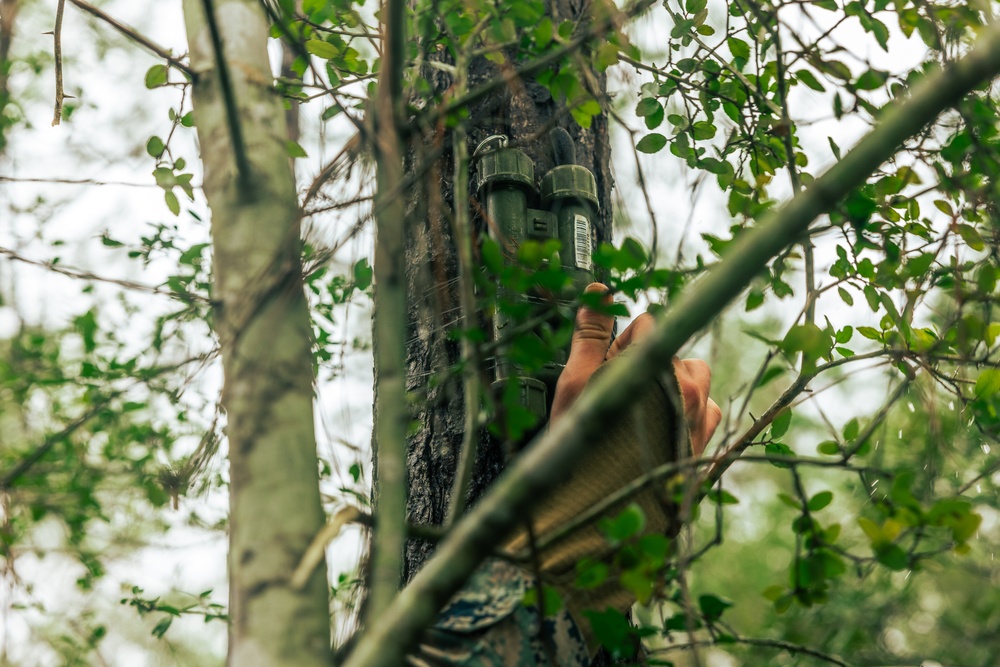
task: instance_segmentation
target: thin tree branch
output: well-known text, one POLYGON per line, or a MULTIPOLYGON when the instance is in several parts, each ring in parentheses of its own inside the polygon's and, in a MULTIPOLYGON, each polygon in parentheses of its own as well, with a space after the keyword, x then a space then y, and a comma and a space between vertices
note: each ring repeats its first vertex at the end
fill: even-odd
POLYGON ((164 47, 160 46, 131 27, 116 20, 98 8, 82 0, 69 0, 75 6, 106 23, 125 37, 165 60, 173 67, 183 72, 194 81, 196 74, 191 67, 177 59, 164 47))
POLYGON ((378 489, 373 512, 378 526, 373 535, 370 584, 366 616, 367 628, 380 625, 400 586, 406 533, 406 432, 408 417, 405 384, 405 329, 399 318, 406 318, 405 241, 407 231, 405 202, 399 187, 403 180, 403 153, 400 139, 401 97, 405 52, 405 0, 384 0, 382 4, 383 38, 382 66, 376 100, 374 143, 377 157, 376 242, 374 267, 376 308, 384 315, 375 319, 374 334, 376 393, 375 420, 375 458, 378 489))
POLYGON ((62 52, 61 37, 63 18, 65 6, 65 0, 58 0, 53 32, 54 46, 55 94, 54 110, 52 126, 56 126, 60 124, 62 118, 63 102, 65 97, 64 92, 63 79, 62 52))
POLYGON ((84 270, 63 266, 51 261, 42 261, 29 258, 22 255, 11 249, 0 247, 0 255, 12 260, 54 272, 74 279, 98 281, 119 286, 127 289, 185 300, 193 301, 208 302, 208 298, 188 293, 181 293, 133 281, 104 277, 84 270))
MULTIPOLYGON (((124 181, 108 181, 93 179, 47 178, 35 177, 17 177, 0 175, 0 182, 74 185, 115 186, 145 188, 160 188, 161 186, 151 182, 147 183, 124 181)), ((192 184, 193 188, 198 189, 202 186, 192 184)))
POLYGON ((836 204, 894 153, 900 145, 975 87, 1000 73, 1000 26, 985 31, 970 54, 917 84, 908 99, 889 107, 878 125, 842 160, 781 209, 768 214, 761 224, 738 238, 722 262, 679 296, 647 338, 591 382, 565 417, 552 426, 519 455, 475 508, 465 514, 411 582, 366 630, 343 667, 395 667, 402 664, 405 653, 446 602, 487 555, 560 480, 565 479, 588 446, 599 445, 598 435, 623 414, 632 397, 642 391, 660 369, 668 367, 683 343, 712 320, 792 240, 798 239, 813 221, 836 204))
POLYGON ((676 644, 649 652, 654 655, 669 652, 687 650, 702 646, 730 645, 734 642, 751 646, 787 651, 793 655, 799 654, 806 655, 839 667, 850 667, 848 663, 843 662, 838 658, 821 652, 806 646, 778 640, 731 636, 731 640, 728 640, 724 643, 709 639, 676 644))

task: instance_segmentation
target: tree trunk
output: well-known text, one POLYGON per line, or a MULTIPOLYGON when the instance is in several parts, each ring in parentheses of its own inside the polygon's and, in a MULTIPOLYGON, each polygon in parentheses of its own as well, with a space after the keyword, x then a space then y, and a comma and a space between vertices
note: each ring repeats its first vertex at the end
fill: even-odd
POLYGON ((227 414, 230 469, 230 644, 227 664, 231 667, 328 667, 331 662, 326 570, 320 567, 299 591, 288 582, 305 549, 324 523, 319 493, 313 414, 311 330, 301 279, 299 221, 295 187, 284 147, 287 135, 281 101, 274 91, 267 51, 268 24, 257 0, 216 0, 217 31, 199 0, 185 0, 184 9, 192 65, 198 76, 192 94, 204 170, 204 192, 212 211, 215 325, 221 344, 225 381, 222 402, 227 414))
MULTIPOLYGON (((448 217, 453 201, 453 162, 449 134, 437 148, 444 149, 431 174, 419 180, 423 187, 410 202, 410 216, 418 221, 407 249, 409 304, 407 342, 407 390, 427 398, 414 403, 418 407, 413 417, 417 425, 408 441, 408 516, 412 523, 441 525, 445 519, 465 426, 465 408, 460 377, 434 387, 427 380, 460 362, 460 345, 447 335, 457 324, 460 300, 457 291, 457 259, 448 217)), ((597 226, 598 241, 610 240, 612 215, 607 114, 596 116, 590 129, 579 128, 562 105, 552 98, 547 89, 530 78, 500 88, 472 105, 465 125, 470 153, 487 136, 502 134, 534 160, 536 180, 554 165, 546 129, 555 125, 568 129, 576 145, 577 162, 594 172, 602 205, 597 226)), ((495 439, 482 437, 469 497, 473 500, 483 492, 504 467, 504 455, 495 439)), ((411 539, 406 548, 404 579, 409 580, 433 551, 433 544, 411 539)), ((474 59, 468 71, 468 88, 500 76, 499 67, 483 58, 474 59)), ((425 68, 424 75, 441 94, 454 84, 453 77, 438 69, 425 68)), ((560 0, 559 17, 575 20, 581 17, 579 4, 560 0)), ((603 96, 605 88, 604 74, 593 74, 603 96)))

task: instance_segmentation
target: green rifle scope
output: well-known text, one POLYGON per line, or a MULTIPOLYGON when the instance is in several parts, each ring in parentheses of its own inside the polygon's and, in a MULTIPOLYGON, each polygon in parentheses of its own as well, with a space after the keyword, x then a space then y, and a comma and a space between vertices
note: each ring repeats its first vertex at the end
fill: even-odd
MULTIPOLYGON (((534 175, 534 166, 527 154, 509 146, 506 137, 498 135, 484 140, 476 150, 478 197, 484 208, 489 237, 497 243, 507 265, 516 263, 518 250, 525 241, 557 239, 562 243, 559 256, 562 269, 571 277, 571 287, 554 298, 566 304, 593 281, 592 253, 596 239, 595 221, 599 207, 595 177, 587 168, 574 164, 559 164, 544 174, 537 190, 534 175)), ((496 362, 496 382, 502 382, 513 376, 518 376, 521 388, 521 404, 543 419, 546 415, 557 378, 565 364, 568 350, 563 350, 558 358, 547 364, 538 377, 526 377, 512 364, 501 359, 496 362)), ((539 294, 511 294, 509 288, 501 285, 497 296, 502 299, 521 300, 543 304, 545 299, 539 294)), ((494 339, 499 341, 511 324, 509 316, 498 312, 494 318, 494 339)))

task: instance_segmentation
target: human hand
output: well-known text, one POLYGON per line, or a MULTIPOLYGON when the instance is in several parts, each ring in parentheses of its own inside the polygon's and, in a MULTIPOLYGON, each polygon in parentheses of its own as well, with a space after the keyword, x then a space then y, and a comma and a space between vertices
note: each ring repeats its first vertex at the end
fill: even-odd
MULTIPOLYGON (((558 380, 551 411, 550 420, 554 422, 571 407, 597 369, 605 362, 619 355, 629 347, 647 336, 655 326, 652 316, 646 313, 639 316, 611 343, 614 318, 583 306, 577 313, 570 355, 565 367, 558 380)), ((674 358, 674 368, 684 404, 684 411, 690 432, 693 454, 699 457, 721 421, 721 409, 709 396, 711 372, 707 363, 698 359, 681 360, 674 358)), ((593 283, 584 290, 589 293, 607 291, 607 287, 599 283, 593 283)))

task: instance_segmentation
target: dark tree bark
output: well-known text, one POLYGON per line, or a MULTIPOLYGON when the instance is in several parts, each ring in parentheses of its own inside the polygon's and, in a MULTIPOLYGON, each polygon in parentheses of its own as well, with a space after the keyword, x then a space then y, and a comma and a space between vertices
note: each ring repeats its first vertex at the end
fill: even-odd
MULTIPOLYGON (((459 301, 455 286, 458 265, 447 215, 452 205, 452 158, 447 135, 436 148, 444 153, 428 176, 419 180, 422 185, 410 205, 413 233, 408 246, 408 285, 410 301, 407 359, 408 392, 427 398, 416 402, 415 420, 420 423, 408 442, 409 518, 414 523, 440 525, 445 519, 458 453, 463 438, 465 406, 459 377, 438 386, 429 386, 430 377, 459 362, 459 345, 448 337, 448 330, 455 325, 459 301)), ((555 125, 568 129, 577 147, 577 162, 594 172, 602 205, 597 226, 598 241, 611 239, 611 187, 607 115, 596 116, 590 129, 581 129, 545 88, 531 80, 524 80, 494 92, 471 107, 467 127, 470 152, 489 135, 503 134, 534 161, 537 180, 553 165, 547 129, 555 125)), ((495 439, 482 438, 470 497, 476 498, 502 470, 504 457, 495 439)), ((404 577, 407 581, 434 549, 430 543, 411 540, 407 546, 404 577)), ((470 88, 499 75, 497 65, 478 58, 469 70, 470 88)), ((449 75, 429 68, 427 74, 436 91, 444 92, 452 83, 449 75)), ((579 9, 563 1, 559 16, 578 18, 579 9)), ((597 75, 596 79, 604 90, 604 75, 597 75)), ((436 147, 425 145, 428 153, 436 147)))
MULTIPOLYGON (((415 396, 413 420, 418 424, 408 441, 408 517, 412 523, 440 525, 445 519, 464 430, 465 410, 460 376, 453 374, 448 382, 432 386, 431 378, 460 361, 460 345, 447 336, 460 314, 455 250, 449 218, 453 200, 453 163, 449 132, 426 132, 411 152, 411 169, 423 162, 417 155, 438 154, 433 168, 420 178, 408 204, 412 233, 407 246, 409 303, 406 359, 408 393, 415 396)), ((479 142, 491 135, 506 134, 512 145, 526 152, 535 164, 536 181, 554 165, 547 131, 556 126, 567 129, 576 145, 576 162, 595 173, 601 205, 597 227, 597 241, 610 240, 612 223, 608 123, 605 113, 595 117, 589 130, 578 126, 560 101, 553 99, 546 88, 529 78, 498 89, 471 106, 466 126, 470 156, 479 142)), ((483 436, 480 442, 470 493, 473 502, 502 471, 506 457, 496 439, 483 436)), ((406 548, 404 578, 407 582, 433 551, 432 543, 410 539, 406 548)), ((498 66, 479 57, 471 65, 468 77, 469 89, 500 75, 498 66)), ((428 66, 423 73, 437 93, 444 94, 453 84, 451 75, 428 66)), ((571 0, 559 0, 558 16, 578 20, 586 10, 571 0)), ((605 78, 602 73, 593 73, 601 97, 605 94, 605 78)), ((580 62, 590 61, 585 53, 580 62)))

